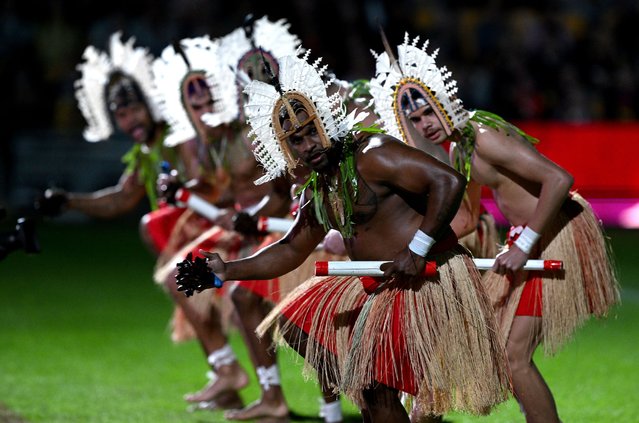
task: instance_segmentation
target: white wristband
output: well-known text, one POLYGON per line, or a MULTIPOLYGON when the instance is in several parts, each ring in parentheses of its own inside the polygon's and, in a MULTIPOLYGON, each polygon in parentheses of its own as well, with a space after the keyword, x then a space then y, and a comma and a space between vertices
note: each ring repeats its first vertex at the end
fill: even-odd
POLYGON ((526 227, 521 233, 514 243, 520 250, 527 254, 531 252, 532 248, 536 242, 540 238, 540 234, 537 233, 529 227, 526 227))
POLYGON ((435 239, 434 239, 420 230, 418 229, 415 234, 408 247, 412 252, 420 256, 425 257, 432 246, 435 242, 435 239))

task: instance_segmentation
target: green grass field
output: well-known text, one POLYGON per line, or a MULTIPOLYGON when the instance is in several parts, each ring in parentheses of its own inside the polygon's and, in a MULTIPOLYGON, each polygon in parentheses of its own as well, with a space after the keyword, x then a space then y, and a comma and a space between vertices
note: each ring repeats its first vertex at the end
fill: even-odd
MULTIPOLYGON (((171 301, 151 280, 153 259, 139 241, 135 224, 127 221, 82 225, 40 224, 38 231, 43 252, 31 257, 19 251, 0 261, 0 411, 0 422, 223 422, 222 414, 208 412, 188 413, 181 395, 200 388, 205 382, 206 365, 201 352, 194 342, 176 345, 169 340, 167 326, 172 309, 171 301)), ((574 341, 554 358, 537 357, 536 361, 554 393, 563 422, 639 422, 639 366, 637 350, 639 335, 639 262, 636 251, 639 233, 635 231, 610 230, 620 271, 623 304, 606 320, 592 321, 579 331, 574 341)), ((291 351, 283 351, 280 355, 283 384, 290 405, 300 420, 317 421, 319 391, 312 381, 303 381, 300 364, 291 351)), ((480 418, 456 414, 445 417, 450 422, 523 422, 515 401, 509 400, 489 416, 480 418)), ((232 333, 232 342, 242 361, 249 368, 247 354, 237 334, 232 333)), ((252 383, 241 393, 247 402, 257 398, 258 391, 254 377, 252 383)), ((359 419, 351 404, 344 407, 353 422, 359 419)))

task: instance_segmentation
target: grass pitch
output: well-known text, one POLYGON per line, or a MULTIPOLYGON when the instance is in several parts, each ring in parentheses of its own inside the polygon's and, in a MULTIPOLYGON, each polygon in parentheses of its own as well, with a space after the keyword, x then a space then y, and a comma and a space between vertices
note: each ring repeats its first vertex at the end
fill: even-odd
MULTIPOLYGON (((134 222, 120 221, 87 225, 40 224, 38 231, 43 251, 40 255, 27 256, 21 252, 13 253, 0 263, 0 422, 212 422, 223 421, 222 414, 207 412, 188 413, 182 395, 204 386, 207 367, 202 353, 194 342, 176 345, 169 341, 167 324, 173 310, 169 297, 151 281, 153 258, 141 245, 134 222)), ((592 320, 578 332, 575 340, 553 358, 536 355, 536 363, 552 388, 563 422, 639 421, 639 364, 636 357, 639 337, 639 261, 635 258, 639 232, 633 231, 609 230, 620 271, 623 303, 605 320, 592 320)), ((279 356, 284 391, 298 421, 317 421, 319 391, 315 384, 302 378, 301 365, 293 352, 285 350, 279 356)), ((489 416, 480 418, 458 414, 445 416, 449 422, 524 422, 516 403, 510 399, 489 416)), ((231 341, 243 364, 250 369, 247 353, 237 334, 232 332, 231 341)), ((242 395, 247 403, 259 397, 255 376, 242 395)), ((359 421, 356 409, 344 400, 345 411, 350 420, 359 421)))

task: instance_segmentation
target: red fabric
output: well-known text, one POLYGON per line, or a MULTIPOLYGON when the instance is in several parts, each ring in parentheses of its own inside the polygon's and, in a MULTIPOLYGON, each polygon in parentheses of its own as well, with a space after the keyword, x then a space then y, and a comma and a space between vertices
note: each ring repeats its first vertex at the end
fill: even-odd
POLYGON ((176 223, 179 218, 184 212, 185 208, 170 206, 165 206, 144 215, 142 219, 143 224, 147 228, 147 232, 156 251, 162 252, 166 246, 176 223))
POLYGON ((411 358, 408 352, 406 340, 406 334, 401 331, 402 326, 402 322, 406 317, 403 304, 403 299, 401 295, 395 295, 391 320, 392 333, 391 342, 386 344, 378 343, 377 345, 375 369, 376 375, 376 380, 388 386, 416 396, 418 392, 416 377, 410 366, 411 358), (395 359, 395 363, 387 363, 385 358, 389 357, 389 347, 392 351, 392 355, 395 359))
MULTIPOLYGON (((542 279, 537 272, 530 271, 528 274, 517 309, 516 308, 515 316, 529 316, 542 317, 542 279)), ((508 236, 507 243, 508 246, 512 246, 525 227, 525 225, 521 226, 511 226, 508 236)))
MULTIPOLYGON (((330 288, 330 284, 335 282, 338 277, 327 277, 322 281, 312 286, 297 298, 295 302, 292 302, 282 309, 282 314, 305 333, 310 334, 313 323, 313 319, 322 318, 327 318, 335 320, 335 311, 326 309, 318 310, 320 302, 314 300, 322 295, 322 291, 330 288), (298 312, 303 309, 304 313, 298 312)), ((349 314, 341 317, 347 319, 339 325, 347 325, 352 329, 361 311, 361 307, 368 296, 362 291, 362 297, 358 307, 352 310, 349 314)), ((331 353, 336 354, 337 352, 333 347, 335 344, 335 332, 315 334, 318 342, 328 349, 331 353)), ((357 283, 356 279, 352 279, 349 283, 357 283)))
MULTIPOLYGON (((274 303, 278 303, 280 299, 279 279, 275 278, 270 280, 247 280, 237 281, 235 285, 251 292, 262 298, 274 303)), ((253 251, 253 253, 271 244, 277 240, 273 236, 267 236, 262 241, 253 251)))
POLYGON ((529 316, 542 317, 542 278, 536 274, 538 272, 529 272, 528 280, 525 283, 515 316, 529 316))
MULTIPOLYGON (((418 390, 416 378, 410 366, 411 360, 408 351, 405 333, 401 332, 402 322, 407 318, 404 308, 402 291, 398 291, 393 303, 392 310, 389 317, 389 324, 390 334, 384 336, 381 342, 377 343, 375 358, 375 380, 385 385, 416 396, 418 390), (394 357, 393 363, 388 361, 390 356, 394 357)), ((289 320, 307 334, 310 334, 314 319, 320 319, 331 318, 335 323, 333 327, 342 327, 346 325, 352 330, 362 309, 362 306, 368 297, 363 291, 361 297, 356 302, 356 306, 347 313, 337 313, 333 310, 322 309, 318 310, 321 302, 316 300, 326 288, 327 284, 337 283, 334 277, 330 277, 310 288, 294 303, 290 304, 282 310, 282 314, 289 320), (304 306, 304 313, 294 312, 304 306)), ((331 353, 336 354, 334 347, 336 343, 335 331, 311 334, 315 340, 328 349, 331 353)), ((345 283, 357 283, 354 279, 345 283)), ((359 278, 364 280, 374 278, 359 278)))

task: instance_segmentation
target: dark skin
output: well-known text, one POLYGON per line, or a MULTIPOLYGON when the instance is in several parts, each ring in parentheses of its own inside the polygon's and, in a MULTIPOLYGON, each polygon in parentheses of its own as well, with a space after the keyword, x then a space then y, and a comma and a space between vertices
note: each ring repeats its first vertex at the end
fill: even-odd
MULTIPOLYGON (((90 193, 68 193, 68 207, 93 217, 106 218, 114 218, 133 210, 142 200, 146 194, 145 188, 138 180, 137 173, 124 173, 116 185, 90 193)), ((150 148, 161 134, 160 126, 153 121, 147 107, 142 103, 134 102, 118 108, 113 111, 114 122, 118 128, 135 142, 143 144, 150 148)))
MULTIPOLYGON (((359 179, 359 194, 354 209, 354 236, 345 243, 351 260, 380 260, 391 261, 384 270, 386 276, 398 274, 417 275, 423 271, 426 259, 411 252, 407 247, 418 228, 435 238, 447 228, 459 205, 464 191, 465 179, 448 166, 420 151, 410 147, 387 135, 375 134, 360 139, 355 158, 359 179)), ((324 238, 326 231, 316 220, 310 200, 313 192, 304 193, 305 203, 301 208, 293 227, 284 238, 250 257, 225 263, 217 254, 206 254, 209 259, 209 266, 221 280, 268 279, 285 274, 300 265, 304 260, 324 238)), ((316 125, 310 122, 288 137, 287 144, 301 165, 318 172, 321 178, 328 180, 338 171, 339 148, 322 148, 316 125)), ((365 395, 372 421, 387 419, 394 421, 408 421, 408 417, 393 389, 383 386, 378 386, 365 395), (375 398, 385 397, 393 406, 379 408, 375 398)), ((298 112, 298 121, 306 121, 304 112, 298 112)), ((291 129, 291 123, 284 121, 283 130, 291 129)), ((333 221, 335 217, 329 209, 329 218, 333 221)))
MULTIPOLYGON (((200 120, 204 114, 213 112, 215 103, 209 90, 197 90, 185 99, 186 110, 198 134, 200 146, 205 148, 209 154, 196 156, 196 166, 199 170, 198 177, 187 182, 186 187, 224 211, 213 223, 228 230, 235 230, 234 222, 237 212, 235 206, 256 208, 255 215, 282 217, 288 213, 290 202, 290 184, 284 177, 258 186, 253 182, 263 174, 254 156, 246 125, 225 124, 214 127, 207 126, 200 120)), ((271 345, 272 341, 268 337, 258 338, 254 330, 268 312, 267 303, 262 297, 241 286, 235 286, 231 291, 231 299, 235 308, 239 328, 243 336, 255 368, 268 368, 277 363, 271 345)), ((248 374, 235 362, 216 369, 218 377, 199 391, 186 397, 187 401, 196 402, 213 400, 228 408, 222 400, 245 386, 248 382, 248 374)), ((284 418, 289 412, 280 385, 273 385, 263 390, 260 399, 244 408, 237 406, 225 413, 225 418, 231 420, 242 420, 258 418, 284 418)), ((206 343, 205 350, 208 354, 226 344, 226 339, 219 326, 213 331, 209 330, 201 340, 206 343)), ((210 321, 204 321, 194 312, 189 318, 193 326, 205 329, 210 321)), ((243 233, 246 244, 251 245, 261 242, 256 233, 243 233)), ((175 279, 170 279, 171 292, 176 292, 175 279)))
MULTIPOLYGON (((181 156, 188 167, 195 169, 185 187, 223 210, 220 216, 213 223, 228 230, 234 230, 232 219, 237 212, 234 206, 246 207, 259 204, 258 214, 266 216, 281 216, 287 214, 289 207, 289 184, 284 179, 261 185, 255 185, 253 181, 262 175, 251 149, 250 141, 247 136, 248 131, 244 126, 228 124, 211 127, 204 124, 201 119, 204 114, 214 112, 214 101, 209 89, 201 89, 193 92, 184 99, 186 111, 194 126, 198 137, 182 145, 191 151, 190 157, 181 156), (212 159, 214 152, 218 160, 212 159)), ((214 401, 219 408, 233 409, 225 417, 241 419, 255 416, 282 417, 289 413, 279 386, 273 387, 263 394, 259 408, 250 405, 246 416, 237 392, 248 383, 248 376, 235 360, 229 364, 215 367, 217 378, 198 391, 184 397, 190 402, 214 401)), ((237 287, 232 290, 231 297, 237 312, 239 325, 255 366, 268 367, 275 363, 275 357, 270 348, 270 340, 256 338, 254 330, 267 312, 264 299, 247 290, 237 287)), ((178 290, 172 273, 166 283, 173 297, 196 332, 204 351, 207 356, 227 343, 227 339, 222 329, 219 313, 214 307, 206 316, 194 308, 178 290)), ((260 241, 252 235, 243 234, 248 244, 260 241)))

